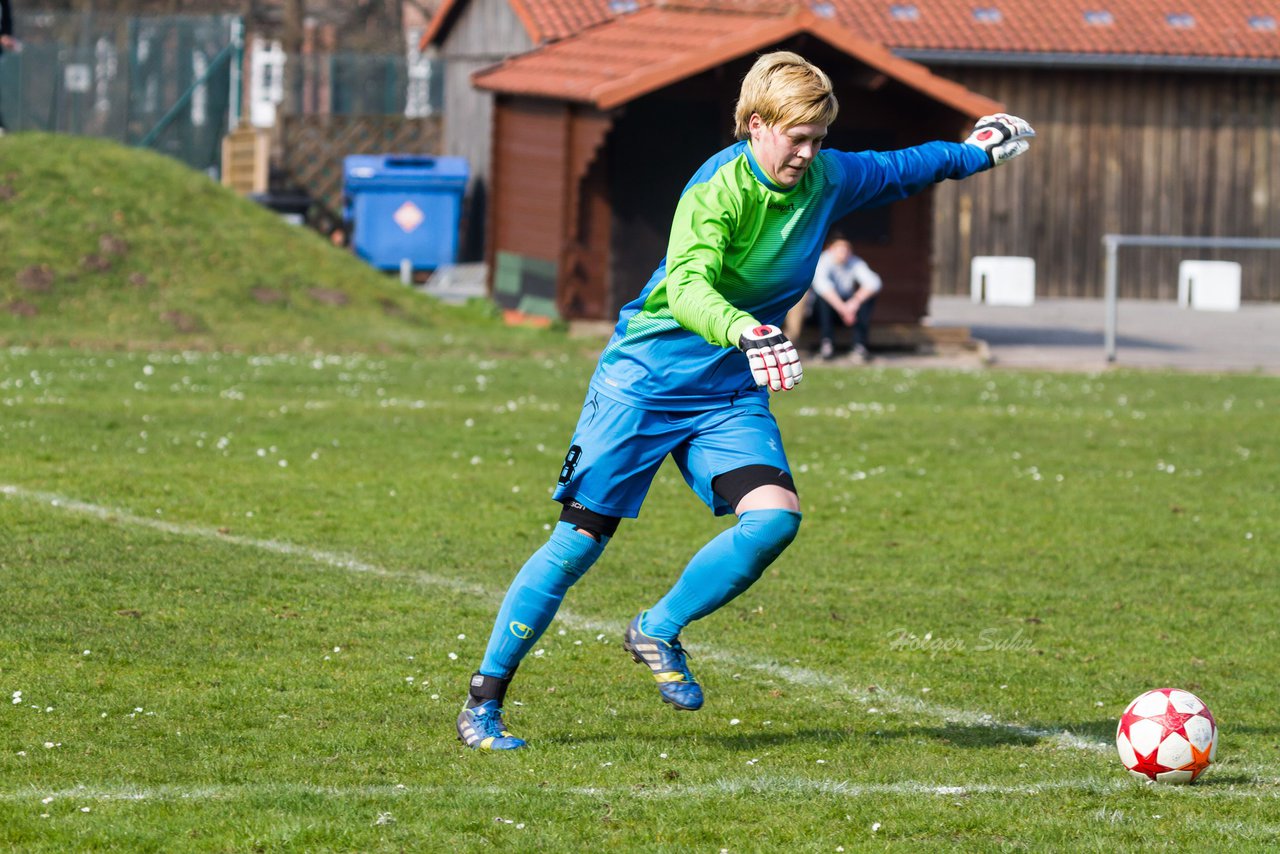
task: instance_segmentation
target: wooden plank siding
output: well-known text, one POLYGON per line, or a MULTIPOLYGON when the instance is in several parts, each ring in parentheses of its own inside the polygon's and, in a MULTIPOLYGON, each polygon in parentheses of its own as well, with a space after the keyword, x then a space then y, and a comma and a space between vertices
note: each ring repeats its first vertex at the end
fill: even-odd
MULTIPOLYGON (((1007 105, 1009 111, 1028 118, 1039 134, 1029 155, 990 174, 939 186, 934 210, 933 293, 968 294, 970 261, 974 255, 1025 255, 1037 260, 1037 295, 1048 297, 1101 297, 1103 292, 1103 233, 1274 238, 1280 229, 1280 76, 1151 72, 1005 70, 938 67, 935 71, 1007 105)), ((1246 300, 1280 301, 1280 251, 1124 248, 1120 253, 1120 297, 1175 300, 1178 262, 1188 259, 1235 260, 1243 265, 1242 297, 1246 300)))
POLYGON ((566 213, 565 181, 569 151, 564 143, 566 131, 566 109, 562 103, 524 98, 503 98, 498 101, 494 112, 493 133, 494 156, 491 177, 490 227, 487 254, 491 270, 495 249, 559 264, 560 260, 563 224, 566 213))
POLYGON ((611 218, 608 191, 608 176, 604 160, 599 154, 612 125, 612 117, 591 107, 566 105, 568 159, 565 180, 567 212, 559 281, 558 309, 563 318, 606 318, 610 311, 609 254, 610 250, 611 218))
MULTIPOLYGON (((555 270, 555 302, 559 315, 567 319, 604 317, 609 308, 608 266, 611 225, 606 164, 599 154, 611 126, 611 117, 593 109, 545 99, 502 96, 495 101, 488 263, 494 271, 497 251, 551 263, 555 270)), ((488 288, 493 291, 494 279, 491 273, 488 288)))
POLYGON ((478 260, 484 253, 489 242, 485 233, 485 224, 488 219, 488 188, 492 158, 493 94, 472 87, 471 75, 478 70, 530 49, 534 46, 522 24, 506 0, 471 0, 464 7, 439 48, 444 70, 444 101, 443 154, 468 158, 470 173, 464 206, 460 260, 478 260))
POLYGON ((445 154, 469 157, 472 177, 483 182, 487 180, 490 161, 493 99, 491 93, 476 89, 471 84, 471 74, 478 70, 530 49, 534 46, 521 23, 506 0, 471 0, 463 8, 441 47, 440 54, 444 62, 445 154))

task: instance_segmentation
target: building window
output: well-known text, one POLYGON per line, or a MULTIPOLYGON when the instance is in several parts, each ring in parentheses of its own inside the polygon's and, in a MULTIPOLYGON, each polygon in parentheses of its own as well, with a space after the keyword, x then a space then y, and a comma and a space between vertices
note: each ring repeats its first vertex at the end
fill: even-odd
POLYGON ((893 20, 898 21, 917 21, 920 16, 918 8, 912 4, 895 4, 890 7, 890 14, 893 20))
POLYGON ((1002 15, 998 8, 992 7, 975 7, 973 10, 973 16, 974 20, 980 23, 1000 23, 1002 20, 1002 15))
POLYGON ((1092 11, 1085 11, 1083 14, 1085 23, 1092 26, 1110 26, 1114 24, 1114 17, 1109 11, 1101 10, 1096 10, 1092 11))
POLYGON ((813 12, 819 17, 829 19, 834 18, 836 10, 833 3, 820 0, 820 2, 814 2, 811 7, 813 12))
POLYGON ((1188 13, 1171 13, 1166 16, 1166 22, 1171 28, 1178 29, 1190 29, 1195 27, 1195 20, 1194 16, 1188 13))
POLYGON ((1267 32, 1275 32, 1277 29, 1276 17, 1269 15, 1255 15, 1249 17, 1249 25, 1251 29, 1267 32))

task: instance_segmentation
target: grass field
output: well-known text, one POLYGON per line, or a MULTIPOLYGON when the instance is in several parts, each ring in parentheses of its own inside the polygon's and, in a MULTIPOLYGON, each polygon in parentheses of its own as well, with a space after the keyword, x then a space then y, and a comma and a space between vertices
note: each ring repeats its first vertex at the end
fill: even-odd
POLYGON ((554 522, 553 486, 600 342, 498 326, 482 305, 451 309, 411 293, 324 243, 157 157, 97 142, 17 133, 0 152, 0 266, 0 697, 0 849, 20 851, 438 851, 493 845, 540 851, 998 850, 1270 849, 1280 842, 1280 676, 1276 550, 1280 509, 1276 378, 1121 372, 1087 375, 809 366, 803 387, 775 401, 806 515, 798 540, 751 591, 684 634, 709 702, 695 715, 663 707, 650 679, 619 647, 625 622, 664 593, 688 558, 721 528, 670 469, 661 471, 641 520, 628 521, 523 667, 509 698, 509 724, 531 747, 509 756, 465 752, 454 738, 454 720, 507 582, 554 522), (1191 788, 1141 786, 1122 770, 1111 743, 1118 715, 1137 693, 1174 684, 1207 700, 1222 727, 1218 765, 1191 788))
POLYGON ((455 340, 492 327, 478 310, 448 312, 414 297, 407 289, 388 287, 388 278, 308 229, 289 227, 275 214, 165 156, 96 139, 40 133, 6 135, 0 155, 0 344, 72 345, 85 348, 247 349, 256 352, 411 352, 433 336, 451 334, 455 340))
POLYGON ((320 357, 9 349, 0 356, 0 521, 4 621, 0 623, 0 728, 0 843, 16 849, 429 850, 493 843, 547 851, 607 845, 654 850, 833 850, 900 843, 929 848, 1067 848, 1264 846, 1280 840, 1277 635, 1275 381, 1267 378, 812 370, 802 390, 777 402, 807 514, 799 540, 753 590, 685 634, 710 700, 697 715, 671 712, 618 644, 626 619, 658 597, 690 554, 720 527, 665 469, 641 520, 626 525, 521 671, 509 724, 533 746, 518 755, 465 754, 453 737, 453 719, 505 584, 555 517, 547 498, 592 362, 550 334, 539 352, 522 359, 320 357), (1140 691, 1172 683, 1208 700, 1223 729, 1218 766, 1191 788, 1147 788, 1126 777, 1109 745, 1119 711, 1140 691))

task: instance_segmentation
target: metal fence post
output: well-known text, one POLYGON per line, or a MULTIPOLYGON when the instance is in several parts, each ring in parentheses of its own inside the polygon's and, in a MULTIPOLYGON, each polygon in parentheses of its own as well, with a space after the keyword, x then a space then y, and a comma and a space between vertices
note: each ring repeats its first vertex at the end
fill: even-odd
POLYGON ((1113 235, 1105 235, 1103 239, 1105 250, 1105 349, 1107 363, 1116 362, 1116 338, 1118 311, 1117 243, 1113 235))

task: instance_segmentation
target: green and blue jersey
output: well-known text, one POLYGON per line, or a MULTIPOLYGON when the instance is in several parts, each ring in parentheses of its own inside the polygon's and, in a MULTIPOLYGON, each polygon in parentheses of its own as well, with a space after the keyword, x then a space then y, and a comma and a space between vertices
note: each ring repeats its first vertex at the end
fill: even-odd
POLYGON ((737 343, 743 331, 760 324, 781 325, 786 314, 810 285, 826 234, 833 223, 853 211, 900 200, 946 178, 963 178, 990 167, 987 155, 981 148, 961 143, 933 142, 892 152, 821 151, 798 184, 787 191, 775 185, 756 160, 746 140, 715 154, 696 172, 683 191, 674 216, 667 254, 637 298, 624 306, 612 336, 600 359, 590 387, 599 394, 637 407, 662 410, 706 410, 748 397, 767 399, 767 392, 757 387, 737 343))

